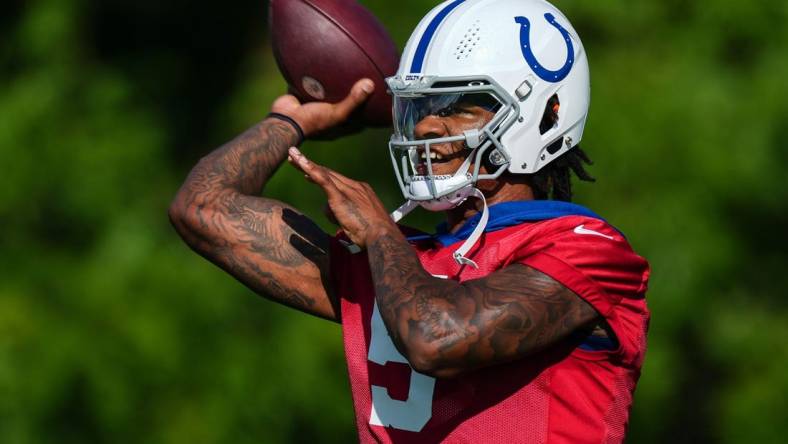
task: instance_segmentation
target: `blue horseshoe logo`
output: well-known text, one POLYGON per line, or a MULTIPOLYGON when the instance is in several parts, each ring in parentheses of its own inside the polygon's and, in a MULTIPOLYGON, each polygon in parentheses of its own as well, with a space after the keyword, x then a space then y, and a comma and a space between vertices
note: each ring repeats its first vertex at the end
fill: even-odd
POLYGON ((555 83, 561 81, 568 75, 572 68, 574 60, 574 51, 572 42, 568 31, 557 22, 551 13, 545 13, 544 16, 548 23, 555 27, 562 35, 567 45, 567 59, 563 66, 555 71, 544 68, 537 60, 532 51, 530 43, 530 22, 526 17, 520 16, 514 18, 515 22, 521 25, 520 32, 520 41, 522 54, 528 64, 539 77, 546 81, 555 83))

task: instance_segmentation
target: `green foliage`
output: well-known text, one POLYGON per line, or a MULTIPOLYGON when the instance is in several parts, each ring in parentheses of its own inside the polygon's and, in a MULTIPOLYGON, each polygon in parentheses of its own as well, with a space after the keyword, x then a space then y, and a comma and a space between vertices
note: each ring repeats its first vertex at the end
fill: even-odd
MULTIPOLYGON (((220 5, 198 1, 185 10, 176 4, 39 0, 11 5, 0 26, 0 208, 0 443, 353 442, 355 431, 339 327, 265 302, 186 248, 166 222, 166 205, 197 158, 262 117, 284 86, 275 67, 265 32, 265 4, 249 1, 220 5)), ((578 185, 578 201, 595 209, 628 234, 630 241, 652 263, 650 348, 635 398, 630 442, 783 442, 788 426, 782 419, 788 391, 786 285, 788 206, 782 168, 788 161, 782 133, 788 114, 787 4, 774 0, 753 4, 733 1, 591 2, 558 1, 584 38, 591 65, 593 102, 583 146, 595 161, 596 185, 578 185)), ((372 184, 391 208, 401 201, 385 153, 386 130, 375 130, 334 142, 308 143, 306 149, 320 162, 372 184)), ((269 194, 302 208, 325 227, 322 195, 286 165, 269 185, 269 194)), ((381 18, 401 45, 432 2, 370 0, 363 3, 381 18)), ((437 221, 435 215, 421 213, 412 220, 423 229, 437 221)))

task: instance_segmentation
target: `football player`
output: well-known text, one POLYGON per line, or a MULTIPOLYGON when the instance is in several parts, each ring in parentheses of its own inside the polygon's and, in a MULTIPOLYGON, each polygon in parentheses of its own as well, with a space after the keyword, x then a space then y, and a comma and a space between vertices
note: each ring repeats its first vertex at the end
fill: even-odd
POLYGON ((276 99, 269 117, 198 162, 171 205, 170 218, 191 247, 262 295, 305 312, 341 323, 360 442, 413 443, 622 442, 634 391, 644 357, 649 316, 644 297, 649 273, 648 262, 633 252, 624 235, 587 208, 567 202, 571 199, 570 172, 590 180, 583 166, 589 160, 579 148, 589 104, 589 72, 583 45, 564 14, 542 0, 449 0, 434 8, 416 28, 404 51, 398 74, 386 80, 393 97, 394 132, 388 150, 406 202, 390 216, 371 187, 311 161, 294 146, 341 124, 372 91, 372 81, 360 80, 341 103, 300 103, 292 95, 276 99), (259 196, 267 181, 286 158, 326 195, 331 214, 342 230, 333 238, 288 204, 259 196), (394 223, 417 206, 445 212, 446 220, 433 234, 419 233, 394 223))

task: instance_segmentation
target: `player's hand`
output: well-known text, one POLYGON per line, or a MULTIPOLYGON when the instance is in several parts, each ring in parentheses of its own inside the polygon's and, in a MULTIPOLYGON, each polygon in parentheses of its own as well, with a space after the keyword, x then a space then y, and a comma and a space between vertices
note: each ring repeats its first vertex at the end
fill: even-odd
POLYGON ((350 179, 326 167, 316 164, 308 159, 296 148, 290 148, 288 160, 297 168, 302 171, 307 179, 321 187, 326 194, 329 207, 335 219, 353 243, 363 248, 382 230, 389 229, 398 230, 379 198, 368 184, 350 179))
POLYGON ((303 131, 306 138, 321 139, 329 139, 361 130, 362 126, 357 122, 349 122, 348 119, 356 108, 367 100, 374 90, 374 82, 369 79, 361 79, 354 84, 349 93, 344 99, 337 103, 319 102, 312 102, 302 103, 294 96, 289 94, 281 96, 274 101, 271 111, 277 113, 284 114, 297 122, 303 131))

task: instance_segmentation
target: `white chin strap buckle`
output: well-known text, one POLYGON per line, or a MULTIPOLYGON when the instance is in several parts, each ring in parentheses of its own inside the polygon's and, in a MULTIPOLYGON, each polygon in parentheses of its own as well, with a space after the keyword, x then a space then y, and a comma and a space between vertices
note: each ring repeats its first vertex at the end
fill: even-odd
POLYGON ((478 269, 478 265, 472 260, 465 257, 458 252, 454 251, 456 252, 452 255, 457 263, 462 266, 463 265, 469 265, 475 269, 478 269))

